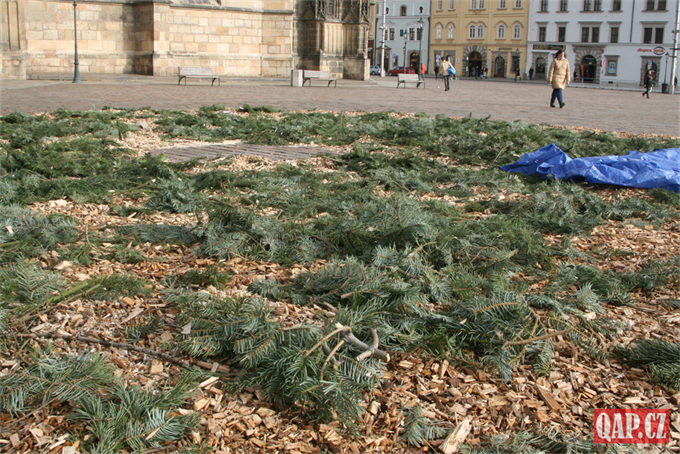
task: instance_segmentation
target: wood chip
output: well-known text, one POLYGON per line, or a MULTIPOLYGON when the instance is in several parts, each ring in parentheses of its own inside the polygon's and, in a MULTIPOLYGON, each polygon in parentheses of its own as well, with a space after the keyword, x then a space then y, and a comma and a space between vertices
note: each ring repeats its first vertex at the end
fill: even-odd
POLYGON ((536 383, 535 388, 539 396, 551 410, 560 410, 561 406, 554 398, 549 390, 537 384, 536 383))
POLYGON ((471 418, 466 417, 446 438, 439 448, 444 454, 452 454, 458 452, 458 448, 465 440, 472 429, 471 418))

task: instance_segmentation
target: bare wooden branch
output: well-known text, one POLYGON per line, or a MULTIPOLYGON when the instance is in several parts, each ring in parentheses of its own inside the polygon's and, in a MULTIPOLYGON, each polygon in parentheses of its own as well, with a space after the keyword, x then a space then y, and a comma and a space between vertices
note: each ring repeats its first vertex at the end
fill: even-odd
MULTIPOLYGON (((363 351, 363 353, 356 358, 359 361, 372 356, 377 359, 385 361, 389 361, 390 357, 388 353, 377 348, 373 348, 355 337, 349 327, 345 327, 339 323, 335 325, 341 332, 341 338, 347 343, 363 351)), ((373 337, 373 343, 376 343, 377 331, 373 337)))
POLYGON ((334 355, 338 350, 345 342, 342 340, 340 340, 333 350, 330 351, 325 361, 324 362, 320 371, 320 381, 323 381, 323 375, 326 367, 328 363, 331 359, 333 359, 334 355))

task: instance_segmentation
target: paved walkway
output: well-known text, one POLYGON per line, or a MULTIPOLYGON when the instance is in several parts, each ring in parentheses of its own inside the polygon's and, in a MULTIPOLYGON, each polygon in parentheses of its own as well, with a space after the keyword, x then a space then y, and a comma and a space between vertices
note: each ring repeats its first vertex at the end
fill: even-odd
POLYGON ((340 111, 382 111, 423 112, 431 116, 441 114, 457 117, 468 116, 559 125, 592 127, 610 131, 680 135, 680 96, 652 93, 650 100, 641 98, 641 92, 606 90, 569 87, 564 92, 566 105, 565 109, 549 108, 550 87, 544 83, 459 80, 451 83, 451 90, 445 93, 442 80, 427 79, 425 89, 396 89, 396 77, 374 78, 369 81, 341 80, 336 88, 328 88, 319 83, 311 87, 291 87, 288 80, 224 80, 220 87, 211 87, 208 83, 193 81, 188 85, 176 86, 176 79, 145 76, 110 76, 99 77, 84 75, 82 84, 73 84, 68 81, 30 80, 0 80, 0 115, 15 111, 31 113, 52 111, 62 107, 83 110, 100 109, 104 106, 126 108, 147 107, 173 109, 194 109, 204 105, 221 104, 227 107, 238 107, 246 103, 256 106, 265 105, 284 110, 314 109, 340 111))

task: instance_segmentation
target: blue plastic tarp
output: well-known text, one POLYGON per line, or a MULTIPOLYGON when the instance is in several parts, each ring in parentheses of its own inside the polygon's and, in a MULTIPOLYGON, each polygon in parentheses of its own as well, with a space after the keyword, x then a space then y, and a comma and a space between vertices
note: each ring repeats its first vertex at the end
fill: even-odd
POLYGON ((614 185, 639 188, 661 188, 680 193, 680 148, 659 149, 646 153, 631 150, 626 156, 607 156, 589 157, 572 159, 555 144, 551 144, 531 153, 526 154, 513 164, 500 167, 503 171, 523 173, 530 175, 536 174, 544 178, 550 177, 561 180, 576 179, 582 179, 589 183, 614 185))

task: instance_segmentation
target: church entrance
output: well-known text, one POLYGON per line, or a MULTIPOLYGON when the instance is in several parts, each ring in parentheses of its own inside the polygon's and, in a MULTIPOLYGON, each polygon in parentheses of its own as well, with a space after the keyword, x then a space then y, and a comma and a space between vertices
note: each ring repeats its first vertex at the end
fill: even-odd
POLYGON ((596 78, 597 65, 597 61, 592 55, 587 55, 583 57, 581 64, 583 82, 590 83, 594 83, 596 78))
POLYGON ((482 59, 480 53, 475 51, 476 52, 471 52, 468 56, 468 76, 472 77, 477 76, 483 74, 482 63, 482 59))

